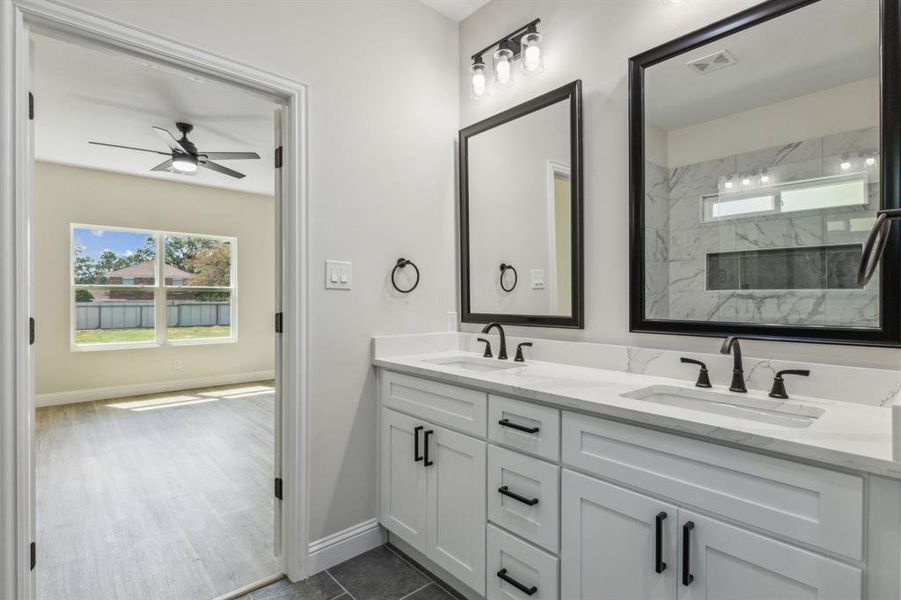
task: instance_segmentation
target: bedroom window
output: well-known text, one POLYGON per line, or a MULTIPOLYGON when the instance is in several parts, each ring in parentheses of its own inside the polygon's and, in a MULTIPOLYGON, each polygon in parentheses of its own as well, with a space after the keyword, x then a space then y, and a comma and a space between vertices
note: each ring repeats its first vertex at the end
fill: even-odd
POLYGON ((236 238, 218 236, 73 224, 71 228, 71 315, 71 343, 73 350, 93 350, 232 342, 236 341, 236 238))

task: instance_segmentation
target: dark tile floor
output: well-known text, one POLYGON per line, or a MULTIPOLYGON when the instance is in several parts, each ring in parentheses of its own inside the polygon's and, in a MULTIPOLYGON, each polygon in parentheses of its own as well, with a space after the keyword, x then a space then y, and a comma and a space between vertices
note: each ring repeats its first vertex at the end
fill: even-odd
POLYGON ((244 596, 240 600, 459 600, 461 597, 420 566, 391 546, 383 545, 301 582, 291 583, 286 578, 244 596))

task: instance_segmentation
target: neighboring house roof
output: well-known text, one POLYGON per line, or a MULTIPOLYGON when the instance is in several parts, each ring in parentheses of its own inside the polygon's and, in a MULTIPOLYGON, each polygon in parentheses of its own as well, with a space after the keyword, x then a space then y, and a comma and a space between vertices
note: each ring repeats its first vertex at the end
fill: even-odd
MULTIPOLYGON (((108 273, 107 277, 154 277, 156 273, 156 265, 154 261, 149 261, 136 264, 108 273)), ((164 278, 187 278, 194 277, 195 274, 184 271, 166 263, 164 267, 164 278)))

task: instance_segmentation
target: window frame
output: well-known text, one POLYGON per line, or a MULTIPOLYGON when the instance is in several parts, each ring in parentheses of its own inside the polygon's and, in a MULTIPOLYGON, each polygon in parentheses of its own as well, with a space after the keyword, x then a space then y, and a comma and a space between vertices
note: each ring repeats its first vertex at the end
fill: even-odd
POLYGON ((111 226, 81 223, 70 223, 68 256, 69 264, 69 335, 71 352, 88 352, 190 346, 199 346, 215 344, 233 344, 238 342, 238 289, 237 268, 238 256, 237 237, 213 234, 183 232, 133 227, 111 226), (147 234, 153 237, 156 243, 156 283, 152 285, 96 284, 76 284, 74 262, 75 234, 76 229, 95 229, 147 234), (127 289, 148 290, 153 292, 154 316, 154 341, 76 344, 77 319, 75 294, 77 289, 127 289), (230 245, 230 286, 183 286, 167 285, 165 275, 165 241, 167 237, 194 237, 226 242, 230 245), (230 335, 225 337, 173 340, 167 339, 168 321, 168 292, 173 289, 199 291, 227 291, 230 296, 230 335))

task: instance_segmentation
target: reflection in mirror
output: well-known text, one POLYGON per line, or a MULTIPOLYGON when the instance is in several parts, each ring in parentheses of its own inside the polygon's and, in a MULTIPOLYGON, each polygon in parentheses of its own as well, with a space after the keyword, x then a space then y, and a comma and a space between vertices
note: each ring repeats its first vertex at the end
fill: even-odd
POLYGON ((644 70, 644 251, 645 319, 661 320, 867 328, 880 328, 879 276, 860 288, 855 277, 862 245, 880 207, 880 8, 878 0, 855 2, 817 2, 649 66, 644 70))
POLYGON ((521 317, 526 320, 547 317, 560 320, 555 324, 577 326, 580 293, 574 291, 573 272, 581 267, 581 257, 573 258, 580 247, 578 233, 574 235, 574 206, 578 206, 573 179, 573 99, 568 86, 543 105, 509 119, 500 114, 494 122, 473 126, 478 131, 461 134, 466 164, 464 181, 468 237, 468 270, 468 286, 464 284, 464 315, 494 316, 521 317))

